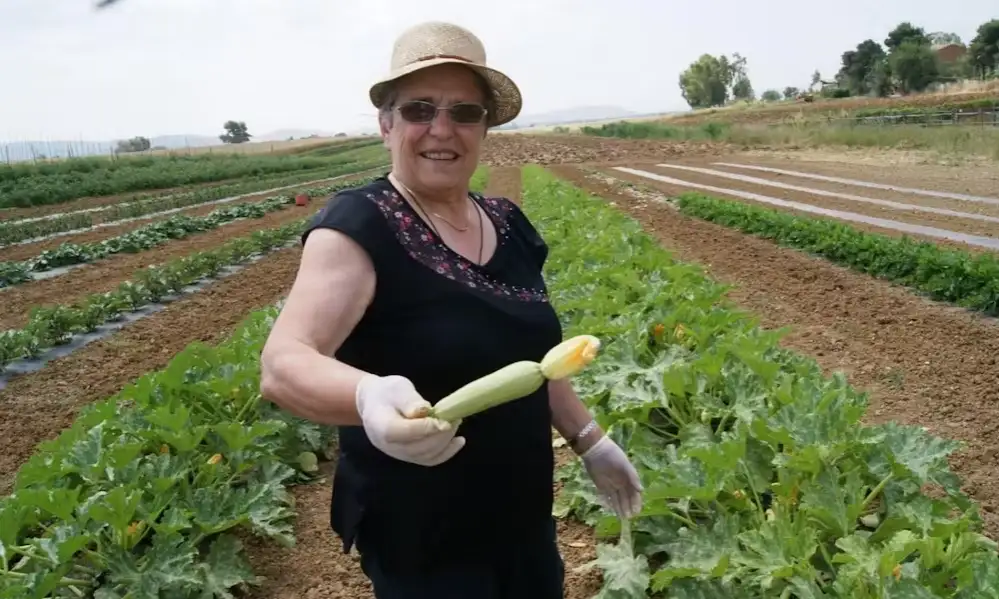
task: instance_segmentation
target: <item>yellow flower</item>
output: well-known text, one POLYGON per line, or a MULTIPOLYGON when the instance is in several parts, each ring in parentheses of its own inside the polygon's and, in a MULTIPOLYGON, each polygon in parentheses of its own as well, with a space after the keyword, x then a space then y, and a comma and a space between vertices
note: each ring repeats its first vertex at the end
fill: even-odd
POLYGON ((222 455, 217 453, 212 456, 207 462, 207 464, 211 465, 215 465, 221 462, 222 460, 222 455))
POLYGON ((541 370, 546 379, 552 380, 568 378, 578 373, 590 363, 596 356, 600 347, 599 339, 591 335, 578 335, 562 342, 547 352, 541 363, 541 370))

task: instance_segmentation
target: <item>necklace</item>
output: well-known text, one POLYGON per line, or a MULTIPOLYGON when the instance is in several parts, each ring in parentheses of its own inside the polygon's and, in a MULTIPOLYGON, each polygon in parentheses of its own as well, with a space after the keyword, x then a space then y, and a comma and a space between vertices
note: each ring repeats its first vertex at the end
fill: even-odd
MULTIPOLYGON (((447 246, 440 233, 415 193, 397 178, 392 174, 388 174, 392 182, 399 185, 412 199, 415 204, 424 214, 428 223, 443 245, 447 246)), ((484 246, 484 229, 481 208, 472 200, 478 220, 480 234, 479 237, 479 246, 476 264, 481 265, 483 256, 484 246)), ((432 214, 460 232, 465 232, 471 227, 469 225, 462 229, 454 225, 434 211, 432 214)))

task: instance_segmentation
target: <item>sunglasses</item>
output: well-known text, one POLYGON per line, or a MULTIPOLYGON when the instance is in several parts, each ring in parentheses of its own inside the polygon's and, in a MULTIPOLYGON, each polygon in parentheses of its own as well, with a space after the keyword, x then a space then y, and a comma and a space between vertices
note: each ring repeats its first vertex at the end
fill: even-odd
POLYGON ((404 120, 411 123, 424 124, 431 123, 441 109, 447 111, 452 121, 457 124, 469 125, 481 123, 487 113, 487 109, 482 105, 474 103, 457 103, 447 107, 437 106, 429 102, 418 100, 402 103, 397 109, 404 120))

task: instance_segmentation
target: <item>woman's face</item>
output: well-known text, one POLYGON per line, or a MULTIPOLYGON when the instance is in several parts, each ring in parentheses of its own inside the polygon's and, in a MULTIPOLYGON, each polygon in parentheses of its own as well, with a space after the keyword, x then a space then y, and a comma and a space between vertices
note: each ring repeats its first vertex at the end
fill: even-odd
MULTIPOLYGON (((381 122, 381 135, 392 154, 393 170, 405 180, 407 185, 432 192, 464 191, 478 164, 481 144, 486 130, 485 119, 473 124, 456 123, 447 111, 441 109, 430 123, 416 123, 408 121, 395 109, 389 123, 381 122)), ((445 64, 418 71, 403 78, 397 85, 396 109, 410 101, 418 100, 445 107, 458 103, 469 102, 482 105, 485 99, 472 71, 459 65, 445 64)))

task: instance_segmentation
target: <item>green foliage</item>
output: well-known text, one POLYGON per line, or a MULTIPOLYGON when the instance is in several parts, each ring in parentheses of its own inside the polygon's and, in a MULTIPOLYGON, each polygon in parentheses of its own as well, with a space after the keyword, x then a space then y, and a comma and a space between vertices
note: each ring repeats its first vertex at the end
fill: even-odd
POLYGON ((842 65, 837 77, 841 85, 847 88, 854 95, 866 95, 877 89, 880 83, 877 79, 879 72, 878 65, 883 64, 886 54, 882 46, 873 40, 869 39, 859 43, 855 50, 844 52, 840 59, 842 65))
POLYGON ((970 62, 975 71, 982 76, 994 75, 999 73, 999 19, 992 19, 979 27, 975 36, 969 46, 969 54, 970 62))
POLYGON ((262 218, 268 214, 288 207, 293 200, 293 196, 275 196, 259 202, 249 202, 221 207, 204 216, 175 215, 163 220, 153 222, 117 236, 99 241, 79 244, 75 243, 64 243, 53 249, 45 250, 33 258, 21 261, 0 262, 0 288, 31 281, 31 272, 43 272, 65 266, 93 262, 118 253, 136 253, 162 245, 172 240, 181 239, 195 233, 212 230, 237 219, 252 218, 262 218))
POLYGON ((908 38, 892 51, 889 58, 889 67, 902 93, 909 93, 923 91, 932 83, 936 81, 939 73, 936 55, 928 44, 920 43, 908 38))
POLYGON ((680 212, 775 241, 780 244, 809 252, 858 271, 904 285, 925 294, 932 299, 947 302, 995 316, 999 315, 999 260, 991 253, 972 254, 959 250, 944 249, 935 243, 916 241, 906 235, 898 238, 864 232, 832 219, 817 219, 794 215, 787 212, 687 192, 676 199, 680 212))
POLYGON ((125 153, 145 151, 151 149, 151 141, 147 138, 142 136, 138 136, 131 139, 119 141, 117 145, 117 151, 125 153))
POLYGON ((761 99, 765 102, 775 102, 780 101, 782 97, 780 91, 773 89, 768 89, 761 94, 761 99))
POLYGON ((676 262, 634 222, 597 199, 529 165, 524 173, 524 206, 552 248, 546 269, 553 300, 568 334, 590 333, 605 341, 599 357, 577 379, 577 388, 603 428, 625 448, 639 471, 645 490, 643 512, 623 524, 596 503, 594 489, 577 460, 558 472, 563 485, 556 514, 574 514, 607 535, 621 534, 616 545, 599 545, 593 566, 604 573, 600 599, 643 599, 650 596, 685 599, 725 597, 739 599, 890 599, 898 597, 984 599, 996 596, 999 565, 995 544, 978 532, 982 524, 976 507, 959 489, 959 479, 948 469, 947 456, 960 446, 915 427, 897 425, 863 426, 868 401, 840 376, 825 377, 814 362, 780 348, 780 333, 765 331, 724 301, 725 288, 706 278, 698 268, 676 262))
POLYGON ((692 127, 672 126, 665 123, 621 121, 612 123, 607 123, 598 127, 590 126, 583 126, 580 130, 583 134, 604 137, 609 137, 635 139, 663 139, 686 140, 718 140, 723 139, 730 126, 726 124, 716 123, 709 123, 692 127))
POLYGON ((752 89, 745 71, 746 59, 735 53, 731 60, 725 56, 715 57, 705 53, 679 76, 679 84, 684 98, 692 108, 702 108, 721 105, 728 101, 730 94, 735 95, 734 84, 738 84, 738 93, 743 95, 737 97, 750 97, 752 89))
POLYGON ((222 142, 228 144, 236 144, 249 142, 252 136, 248 131, 248 127, 244 121, 239 121, 229 120, 222 126, 227 132, 218 137, 222 142))
POLYGON ((259 356, 276 313, 274 308, 254 312, 225 343, 213 348, 196 342, 174 357, 165 370, 145 375, 110 399, 85 407, 71 428, 40 446, 36 454, 19 470, 13 494, 0 499, 0 599, 113 598, 232 599, 234 592, 256 582, 237 532, 251 533, 287 545, 294 545, 292 501, 285 485, 312 479, 316 454, 325 453, 333 438, 328 429, 292 417, 260 399, 259 390, 259 356))
POLYGON ((0 208, 56 204, 79 198, 167 188, 241 178, 293 173, 345 165, 355 160, 340 157, 223 155, 204 154, 189 156, 139 156, 110 160, 106 158, 78 158, 49 163, 0 165, 0 208))
MULTIPOLYGON (((36 357, 46 350, 69 341, 73 335, 94 331, 101 324, 119 318, 123 313, 133 311, 182 290, 189 285, 205 278, 217 275, 224 267, 243 264, 255 256, 265 254, 299 237, 307 217, 288 224, 265 230, 255 231, 248 235, 228 241, 217 248, 190 254, 161 265, 150 266, 137 272, 132 280, 123 282, 113 291, 92 294, 75 306, 59 305, 33 308, 28 322, 23 329, 13 329, 0 332, 0 370, 16 359, 36 357)), ((316 188, 303 192, 312 197, 328 196, 346 187, 361 185, 367 181, 351 181, 336 185, 316 188)), ((276 197, 269 201, 278 205, 288 205, 294 200, 292 195, 276 197)))
POLYGON ((888 35, 883 44, 888 48, 889 53, 901 47, 904 43, 909 42, 919 45, 931 46, 931 41, 922 27, 917 27, 908 22, 902 22, 893 29, 888 35))

